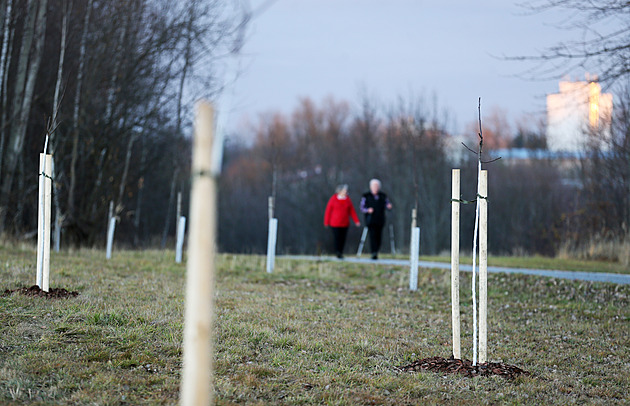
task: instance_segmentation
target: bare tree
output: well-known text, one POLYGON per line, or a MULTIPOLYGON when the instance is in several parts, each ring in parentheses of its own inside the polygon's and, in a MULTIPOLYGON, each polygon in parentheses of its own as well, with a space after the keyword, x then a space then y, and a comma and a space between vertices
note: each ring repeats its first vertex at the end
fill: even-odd
POLYGON ((24 30, 20 52, 15 99, 15 105, 20 107, 15 114, 16 119, 12 124, 8 145, 9 149, 5 159, 6 165, 6 172, 2 181, 2 196, 0 200, 0 230, 4 230, 8 201, 13 183, 17 163, 23 149, 33 98, 36 80, 39 70, 45 38, 46 28, 47 0, 28 0, 27 7, 29 12, 24 30))
POLYGON ((539 55, 508 57, 509 60, 522 60, 540 62, 528 72, 534 76, 560 77, 569 74, 578 69, 597 73, 601 82, 610 84, 630 75, 630 2, 619 0, 532 0, 521 5, 529 11, 539 13, 551 10, 566 11, 568 17, 558 25, 560 29, 575 31, 579 33, 580 40, 560 42, 545 50, 539 55))
POLYGON ((72 1, 64 0, 63 4, 60 49, 55 89, 53 98, 50 141, 50 149, 52 153, 52 176, 54 180, 53 187, 54 188, 53 199, 55 214, 55 218, 53 238, 55 251, 59 252, 60 248, 61 230, 63 220, 61 210, 59 198, 61 181, 63 174, 62 167, 55 167, 55 159, 57 148, 57 129, 59 124, 59 120, 61 92, 63 81, 64 64, 67 45, 67 35, 69 22, 69 18, 72 8, 72 1))
POLYGON ((68 205, 67 214, 71 217, 75 217, 75 194, 77 174, 77 164, 79 152, 79 139, 80 135, 79 122, 79 114, 81 106, 81 95, 85 73, 85 64, 87 48, 87 39, 91 14, 93 6, 93 0, 89 0, 84 17, 82 32, 80 41, 79 60, 79 65, 77 71, 75 95, 73 105, 72 128, 72 146, 70 170, 70 182, 68 190, 68 205))
POLYGON ((2 111, 0 121, 0 180, 2 177, 2 170, 5 142, 7 118, 7 80, 11 57, 12 44, 11 37, 13 33, 11 26, 13 0, 7 0, 4 10, 3 27, 2 47, 0 53, 0 76, 2 99, 1 105, 2 111))

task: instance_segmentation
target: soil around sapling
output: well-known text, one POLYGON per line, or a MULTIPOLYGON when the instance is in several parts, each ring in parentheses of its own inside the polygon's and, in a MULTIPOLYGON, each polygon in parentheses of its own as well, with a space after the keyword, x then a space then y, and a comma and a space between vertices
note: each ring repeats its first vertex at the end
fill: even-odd
POLYGON ((499 376, 508 379, 514 379, 520 376, 527 376, 531 375, 529 372, 515 366, 502 363, 488 362, 474 366, 472 365, 472 361, 465 359, 464 360, 451 358, 447 359, 442 357, 436 356, 415 361, 408 365, 397 367, 397 369, 403 372, 412 372, 429 371, 444 374, 460 374, 466 377, 480 377, 499 376))
POLYGON ((54 299, 63 299, 75 297, 79 295, 79 292, 75 291, 69 291, 63 288, 50 288, 48 292, 43 291, 38 285, 34 285, 29 287, 24 287, 11 290, 7 289, 3 292, 0 296, 4 297, 9 296, 15 293, 21 294, 26 296, 37 297, 42 297, 54 299))

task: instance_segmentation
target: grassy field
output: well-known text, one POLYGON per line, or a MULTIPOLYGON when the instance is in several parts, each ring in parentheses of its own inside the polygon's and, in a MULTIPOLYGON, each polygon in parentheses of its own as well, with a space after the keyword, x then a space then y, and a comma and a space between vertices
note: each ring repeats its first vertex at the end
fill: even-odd
MULTIPOLYGON (((401 373, 394 368, 420 358, 450 355, 450 278, 447 271, 421 270, 417 293, 406 290, 408 269, 378 265, 279 260, 274 275, 264 273, 264 257, 222 255, 220 259, 217 286, 216 390, 218 404, 326 404, 337 405, 394 404, 627 404, 630 400, 630 360, 630 286, 557 280, 520 275, 489 275, 489 359, 523 367, 534 375, 510 381, 499 378, 468 378, 427 373, 401 373)), ((52 256, 51 286, 80 291, 78 298, 51 300, 14 295, 0 298, 0 403, 73 405, 176 404, 180 377, 184 280, 184 266, 174 264, 172 252, 119 252, 108 262, 100 251, 80 251, 52 256)), ((31 249, 0 248, 0 291, 33 284, 35 255, 31 249)), ((471 319, 469 298, 469 275, 462 273, 462 324, 464 357, 471 358, 471 319)))

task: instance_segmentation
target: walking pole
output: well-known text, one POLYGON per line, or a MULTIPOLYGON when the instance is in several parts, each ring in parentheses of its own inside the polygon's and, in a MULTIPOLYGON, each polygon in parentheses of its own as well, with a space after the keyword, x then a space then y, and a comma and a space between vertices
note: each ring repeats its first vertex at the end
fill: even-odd
POLYGON ((361 256, 365 242, 367 235, 368 231, 368 227, 366 225, 363 229, 363 230, 359 246, 357 252, 357 256, 361 256))
POLYGON ((396 254, 395 244, 394 229, 394 222, 393 209, 392 212, 392 218, 390 221, 389 226, 389 230, 390 244, 391 254, 394 255, 396 254))

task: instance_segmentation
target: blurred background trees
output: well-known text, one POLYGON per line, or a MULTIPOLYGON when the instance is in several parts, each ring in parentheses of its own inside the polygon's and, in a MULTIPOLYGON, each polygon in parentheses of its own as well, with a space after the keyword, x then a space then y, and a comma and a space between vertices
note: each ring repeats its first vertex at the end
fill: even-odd
POLYGON ((0 4, 1 41, 0 70, 2 114, 0 118, 0 231, 20 237, 32 233, 36 224, 35 208, 38 154, 42 151, 47 130, 52 129, 50 149, 55 159, 55 205, 65 242, 91 246, 103 233, 109 201, 114 201, 116 215, 121 217, 119 239, 131 243, 149 242, 160 230, 169 229, 163 221, 176 191, 185 189, 188 180, 190 120, 193 100, 201 96, 210 97, 221 88, 222 61, 238 49, 249 14, 236 2, 189 0, 175 2, 168 0, 134 0, 122 2, 91 0, 2 0, 0 4))
MULTIPOLYGON (((348 104, 328 99, 318 105, 309 99, 302 100, 292 114, 262 115, 249 132, 237 137, 227 146, 224 173, 221 180, 220 244, 223 251, 264 253, 266 245, 266 202, 272 191, 273 166, 276 170, 277 188, 276 214, 279 219, 279 250, 290 253, 319 253, 329 251, 330 235, 323 227, 323 214, 326 203, 338 183, 348 183, 350 196, 357 208, 371 178, 379 177, 395 208, 387 217, 394 226, 395 245, 402 251, 408 251, 412 209, 417 207, 421 236, 421 251, 425 254, 438 254, 450 248, 450 169, 462 167, 463 199, 473 199, 476 192, 476 156, 465 149, 448 130, 448 115, 422 97, 414 99, 402 99, 389 106, 378 107, 381 103, 373 98, 363 98, 353 110, 348 104)), ((560 162, 554 161, 542 150, 535 150, 541 158, 503 159, 487 165, 490 172, 490 247, 494 253, 555 255, 561 241, 561 219, 574 186, 566 184, 560 162)), ((520 147, 523 139, 544 140, 544 134, 539 134, 536 127, 512 133, 502 117, 496 113, 496 123, 490 122, 500 142, 495 146, 520 147)), ((462 241, 472 240, 475 205, 464 205, 462 212, 462 241)), ((350 229, 349 250, 359 245, 360 229, 350 229)), ((464 140, 472 147, 476 146, 476 131, 464 140)), ((504 151, 490 148, 487 155, 492 157, 504 151)), ((384 233, 388 239, 389 226, 384 233)))

